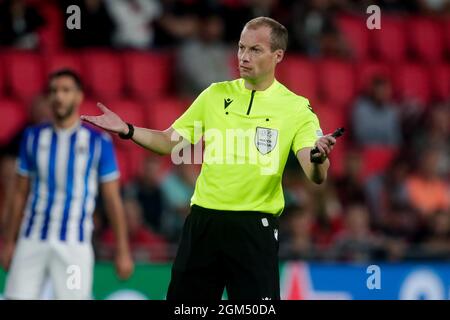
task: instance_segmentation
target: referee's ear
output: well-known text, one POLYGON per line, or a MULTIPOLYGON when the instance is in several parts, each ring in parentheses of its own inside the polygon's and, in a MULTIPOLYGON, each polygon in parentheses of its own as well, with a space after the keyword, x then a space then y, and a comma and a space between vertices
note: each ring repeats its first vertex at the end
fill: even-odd
POLYGON ((277 49, 275 52, 277 65, 279 63, 283 60, 284 54, 284 50, 280 49, 277 49))

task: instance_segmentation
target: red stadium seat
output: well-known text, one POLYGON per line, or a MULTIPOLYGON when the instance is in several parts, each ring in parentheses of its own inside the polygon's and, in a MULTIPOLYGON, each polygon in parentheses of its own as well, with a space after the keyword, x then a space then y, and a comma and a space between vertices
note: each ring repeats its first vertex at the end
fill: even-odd
POLYGON ((444 46, 444 39, 441 28, 438 23, 428 18, 423 18, 413 17, 407 23, 407 29, 409 44, 411 49, 420 60, 431 62, 436 62, 441 60, 443 56, 444 46))
POLYGON ((363 148, 362 153, 362 179, 366 179, 376 174, 386 171, 389 166, 396 155, 398 150, 394 148, 382 146, 371 146, 363 148))
POLYGON ((362 59, 367 59, 369 52, 369 31, 366 26, 366 20, 365 18, 349 16, 345 15, 337 18, 337 23, 340 30, 343 34, 345 39, 351 48, 355 58, 359 60, 362 59))
POLYGON ((277 71, 277 77, 281 83, 283 83, 289 89, 295 93, 303 96, 311 100, 311 104, 317 101, 318 93, 318 78, 314 63, 306 58, 298 56, 289 56, 282 62, 280 64, 277 71))
POLYGON ((124 84, 123 71, 120 56, 111 52, 100 50, 88 50, 83 53, 82 58, 83 66, 84 68, 83 73, 85 76, 85 81, 88 92, 99 99, 105 101, 116 99, 123 95, 124 84))
POLYGON ((18 102, 13 100, 7 99, 2 99, 0 102, 0 108, 1 112, 0 123, 1 130, 0 131, 0 145, 7 143, 25 124, 27 119, 26 109, 18 102))
MULTIPOLYGON (((145 115, 144 108, 139 104, 132 100, 122 99, 123 100, 112 101, 107 107, 117 114, 125 121, 134 125, 138 127, 146 127, 145 115)), ((115 144, 121 149, 128 151, 128 160, 129 162, 128 167, 129 173, 133 176, 136 174, 140 167, 145 155, 146 151, 142 148, 137 146, 129 141, 121 139, 116 135, 114 135, 115 144)))
POLYGON ((380 76, 385 77, 389 79, 392 79, 391 71, 388 65, 387 65, 382 62, 370 61, 361 62, 356 65, 356 74, 357 88, 358 92, 365 92, 369 87, 372 80, 374 76, 380 76))
POLYGON ((405 59, 407 46, 405 33, 404 22, 401 18, 391 17, 383 15, 381 22, 381 29, 371 30, 370 34, 372 37, 371 42, 373 46, 374 53, 374 57, 378 58, 385 61, 396 62, 401 61, 405 59))
POLYGON ((431 80, 426 68, 420 64, 408 63, 398 65, 394 71, 395 77, 394 87, 397 90, 393 91, 398 93, 398 97, 402 100, 411 100, 419 102, 422 106, 426 106, 430 102, 431 94, 431 88, 430 90, 431 80))
MULTIPOLYGON (((0 97, 4 96, 6 92, 5 88, 6 82, 6 77, 5 72, 3 66, 0 62, 0 93, 0 97)), ((4 59, 1 57, 0 55, 0 61, 4 59)))
POLYGON ((148 122, 148 126, 153 129, 162 130, 166 129, 172 125, 175 120, 182 115, 185 110, 190 106, 189 102, 181 99, 171 98, 163 98, 150 103, 147 109, 148 111, 147 116, 148 122))
POLYGON ((450 99, 450 64, 443 63, 434 66, 431 70, 432 79, 433 81, 434 95, 437 99, 442 101, 450 99))
POLYGON ((443 21, 441 25, 442 30, 444 30, 444 40, 447 53, 447 55, 450 55, 450 19, 447 19, 443 21))
POLYGON ((77 54, 73 53, 65 52, 67 53, 59 53, 50 55, 46 57, 45 61, 46 69, 46 73, 48 74, 62 68, 67 68, 71 69, 79 74, 84 79, 82 75, 82 69, 81 62, 77 54))
POLYGON ((46 52, 54 52, 58 50, 63 47, 63 30, 62 26, 65 26, 65 18, 62 10, 59 9, 57 4, 47 3, 47 1, 36 1, 36 4, 45 21, 45 25, 38 30, 40 45, 41 49, 46 52))
POLYGON ((352 64, 337 60, 329 59, 318 62, 318 68, 320 79, 321 90, 324 97, 327 101, 340 105, 348 105, 355 95, 355 76, 352 64))
POLYGON ((125 72, 125 76, 127 87, 133 97, 146 99, 146 100, 163 96, 168 93, 168 90, 171 84, 172 74, 172 65, 170 55, 161 53, 132 52, 124 54, 125 72))
POLYGON ((20 99, 26 103, 30 102, 34 97, 42 92, 44 88, 44 76, 41 58, 39 55, 27 52, 15 51, 4 54, 4 65, 6 78, 12 95, 17 98, 20 99))
POLYGON ((93 100, 87 99, 85 99, 81 105, 80 108, 80 114, 83 115, 94 115, 94 116, 103 114, 102 113, 102 111, 98 108, 96 104, 97 102, 93 100))
POLYGON ((120 173, 120 181, 121 185, 125 185, 126 184, 132 179, 133 175, 133 173, 131 169, 131 163, 135 160, 131 161, 130 160, 130 154, 128 150, 120 147, 116 147, 115 150, 117 160, 120 173))

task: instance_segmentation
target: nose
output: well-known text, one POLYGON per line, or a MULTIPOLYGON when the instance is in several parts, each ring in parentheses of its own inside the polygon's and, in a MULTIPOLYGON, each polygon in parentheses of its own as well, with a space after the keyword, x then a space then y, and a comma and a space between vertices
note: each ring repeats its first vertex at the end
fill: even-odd
POLYGON ((249 55, 247 50, 245 49, 240 52, 239 61, 242 63, 248 63, 250 59, 249 60, 249 55))

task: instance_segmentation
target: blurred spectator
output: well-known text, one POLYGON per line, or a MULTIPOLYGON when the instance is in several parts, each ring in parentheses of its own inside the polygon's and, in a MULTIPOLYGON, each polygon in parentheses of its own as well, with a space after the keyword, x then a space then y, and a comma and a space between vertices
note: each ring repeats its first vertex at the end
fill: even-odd
POLYGON ((319 250, 327 251, 333 243, 334 238, 342 230, 342 205, 337 196, 336 192, 331 184, 329 184, 322 186, 308 185, 311 195, 310 197, 312 201, 310 203, 315 216, 313 228, 313 238, 319 250))
MULTIPOLYGON (((81 19, 81 29, 79 30, 75 29, 71 30, 64 28, 64 33, 65 45, 73 48, 92 47, 108 47, 112 45, 112 36, 115 30, 115 25, 107 9, 103 0, 83 0, 78 3, 82 14, 81 19)), ((65 0, 60 2, 61 8, 65 15, 66 8, 73 4, 73 0, 65 0)))
MULTIPOLYGON (((167 244, 164 239, 155 233, 143 223, 142 210, 137 200, 129 197, 124 199, 124 207, 129 238, 130 249, 134 260, 141 261, 162 262, 167 260, 168 248, 167 244)), ((100 257, 104 259, 110 259, 113 257, 115 241, 114 240, 114 233, 112 229, 108 227, 101 236, 100 257)))
POLYGON ((450 12, 450 1, 446 0, 416 0, 417 4, 417 6, 422 14, 437 15, 443 15, 447 14, 447 16, 450 12))
POLYGON ((334 242, 334 244, 329 254, 332 260, 363 262, 371 261, 377 258, 381 250, 382 245, 381 240, 374 235, 371 230, 369 213, 366 207, 361 204, 352 204, 347 208, 345 216, 345 226, 341 233, 338 234, 334 242))
POLYGON ((161 0, 161 14, 154 24, 155 32, 155 46, 159 48, 170 47, 180 44, 183 41, 191 38, 198 33, 198 24, 197 13, 201 8, 201 4, 197 1, 161 0))
POLYGON ((352 120, 353 131, 355 140, 360 146, 375 145, 381 145, 394 147, 398 147, 401 142, 401 125, 398 113, 396 108, 393 104, 391 100, 392 91, 390 82, 385 78, 377 76, 373 78, 367 95, 357 100, 353 109, 352 120))
POLYGON ((434 214, 430 216, 428 220, 427 231, 422 240, 422 245, 418 245, 418 249, 422 257, 428 259, 443 259, 450 260, 450 211, 439 211, 434 214))
POLYGON ((219 15, 213 14, 208 14, 201 18, 197 37, 186 41, 180 46, 178 54, 178 66, 181 92, 191 96, 196 96, 209 86, 211 83, 223 81, 231 79, 231 74, 229 64, 229 53, 222 40, 224 25, 219 15))
POLYGON ((361 180, 361 176, 362 164, 361 154, 355 150, 348 150, 345 156, 344 167, 344 171, 342 175, 335 182, 335 188, 338 195, 339 199, 343 206, 347 206, 351 203, 358 202, 365 202, 365 194, 364 185, 361 180))
POLYGON ((9 46, 21 49, 35 49, 39 47, 39 37, 37 33, 38 29, 44 24, 44 19, 34 7, 28 4, 23 0, 5 0, 0 3, 0 46, 9 46))
POLYGON ((318 259, 320 253, 315 246, 312 235, 313 220, 314 216, 312 212, 306 208, 296 207, 286 211, 286 218, 284 219, 286 226, 286 230, 279 230, 283 233, 283 238, 280 238, 280 245, 279 254, 282 259, 289 259, 312 260, 318 259))
POLYGON ((154 37, 153 22, 161 13, 161 8, 158 0, 105 0, 105 4, 111 15, 116 25, 116 30, 113 37, 113 44, 119 48, 148 49, 152 47, 154 43, 154 37))
POLYGON ((136 179, 124 188, 125 197, 133 197, 139 202, 143 210, 143 217, 145 221, 151 228, 157 232, 161 232, 161 218, 163 211, 163 194, 160 185, 160 181, 159 181, 161 169, 161 162, 159 157, 153 156, 148 156, 142 163, 140 172, 136 179))
POLYGON ((166 210, 163 215, 161 223, 162 223, 162 232, 171 242, 177 242, 181 232, 184 221, 190 210, 190 200, 194 192, 195 184, 199 171, 198 170, 198 166, 185 164, 174 166, 173 170, 162 180, 161 187, 166 204, 165 206, 166 210))
POLYGON ((415 133, 411 139, 414 153, 419 153, 427 147, 432 146, 439 154, 439 159, 437 163, 437 170, 439 175, 444 177, 449 175, 450 171, 450 157, 449 159, 450 151, 450 103, 440 103, 442 104, 437 104, 430 107, 426 116, 424 124, 415 129, 415 133))
POLYGON ((308 1, 300 1, 293 4, 292 9, 292 15, 291 24, 289 29, 292 30, 291 35, 290 46, 294 49, 299 50, 310 56, 338 57, 341 58, 348 57, 349 53, 347 46, 334 21, 334 3, 330 0, 310 0, 308 1))
POLYGON ((365 188, 367 203, 371 213, 375 224, 382 224, 382 222, 390 213, 393 208, 404 208, 408 207, 408 195, 405 182, 409 172, 409 165, 405 158, 400 155, 393 160, 388 168, 380 174, 370 177, 366 183, 365 188))
POLYGON ((408 199, 412 207, 418 210, 423 217, 430 215, 439 210, 448 210, 450 206, 450 198, 449 185, 439 174, 439 150, 433 147, 429 147, 421 151, 418 158, 417 169, 407 177, 406 184, 408 199))

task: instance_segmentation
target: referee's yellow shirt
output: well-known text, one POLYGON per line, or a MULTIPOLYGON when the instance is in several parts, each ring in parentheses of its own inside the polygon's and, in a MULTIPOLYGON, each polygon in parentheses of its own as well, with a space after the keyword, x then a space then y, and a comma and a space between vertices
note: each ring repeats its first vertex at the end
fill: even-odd
POLYGON ((265 91, 256 91, 245 88, 243 78, 232 81, 214 83, 202 92, 182 116, 173 123, 172 128, 179 134, 194 144, 204 137, 204 149, 202 169, 197 181, 191 203, 210 209, 238 211, 257 211, 279 215, 284 209, 284 199, 281 181, 283 172, 290 150, 296 154, 302 148, 313 147, 315 142, 322 134, 318 119, 310 107, 309 102, 306 98, 296 95, 276 80, 265 91))

